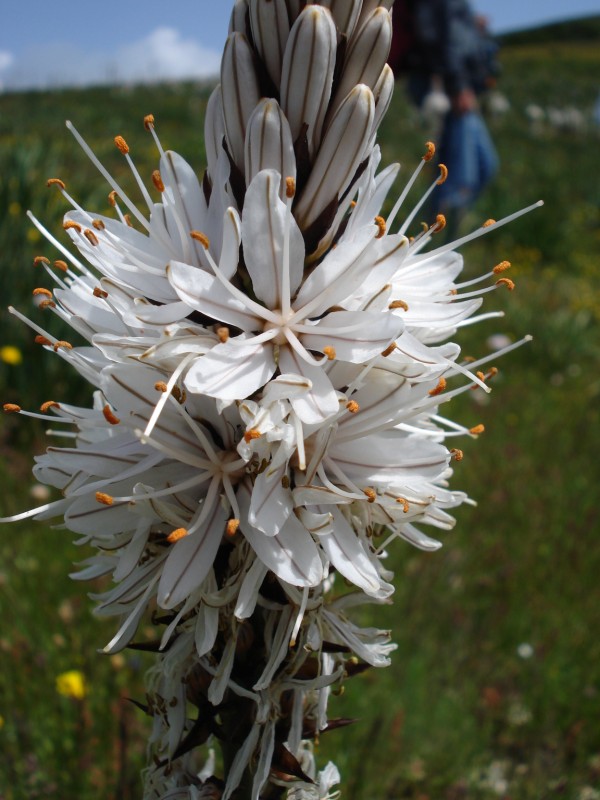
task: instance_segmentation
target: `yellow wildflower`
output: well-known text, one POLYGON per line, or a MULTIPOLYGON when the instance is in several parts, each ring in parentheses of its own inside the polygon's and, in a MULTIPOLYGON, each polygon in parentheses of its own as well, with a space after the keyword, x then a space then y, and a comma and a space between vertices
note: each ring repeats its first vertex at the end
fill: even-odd
POLYGON ((14 346, 7 345, 0 348, 0 360, 7 364, 16 366, 22 363, 23 358, 20 349, 14 346))
POLYGON ((87 688, 85 678, 82 672, 75 670, 70 670, 59 675, 56 679, 56 689, 61 695, 79 700, 83 699, 87 693, 87 688))

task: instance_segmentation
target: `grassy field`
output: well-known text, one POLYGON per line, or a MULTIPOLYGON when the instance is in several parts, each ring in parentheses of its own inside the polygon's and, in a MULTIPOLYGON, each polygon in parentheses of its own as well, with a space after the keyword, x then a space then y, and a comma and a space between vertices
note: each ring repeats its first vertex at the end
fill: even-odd
MULTIPOLYGON (((515 339, 531 332, 534 342, 503 359, 489 404, 476 391, 456 401, 449 413, 465 422, 486 424, 486 435, 465 445, 465 460, 457 465, 454 486, 466 489, 480 505, 463 509, 441 552, 429 556, 398 544, 392 555, 397 587, 394 605, 377 611, 377 625, 392 628, 398 646, 391 669, 369 672, 349 684, 345 695, 332 701, 332 714, 360 718, 360 723, 321 739, 320 759, 334 758, 343 773, 346 800, 542 800, 600 800, 600 557, 598 493, 600 482, 599 358, 600 354, 600 187, 596 172, 600 130, 589 124, 579 132, 528 126, 525 105, 574 106, 589 114, 596 97, 600 54, 596 42, 543 41, 506 46, 501 87, 511 102, 510 112, 490 123, 502 163, 502 172, 472 214, 473 226, 544 198, 546 207, 464 249, 467 276, 475 275, 506 258, 513 262, 514 293, 496 292, 486 308, 506 310, 506 319, 489 321, 459 333, 465 353, 487 353, 489 337, 499 330, 515 339)), ((67 576, 73 562, 83 559, 67 532, 26 524, 2 528, 0 540, 0 800, 139 798, 139 771, 144 762, 145 719, 126 698, 142 696, 143 659, 136 655, 104 657, 95 652, 109 640, 111 628, 94 619, 85 593, 96 588, 72 583, 67 576), (58 692, 57 677, 74 669, 85 677, 87 692, 80 698, 58 692)), ((81 203, 106 214, 108 190, 64 128, 64 119, 71 118, 110 169, 120 175, 126 170, 111 138, 123 134, 144 174, 154 169, 154 148, 142 125, 143 115, 154 112, 163 144, 181 152, 200 170, 204 163, 202 120, 208 92, 203 87, 187 86, 0 95, 0 296, 30 313, 30 293, 42 280, 30 265, 35 254, 54 256, 24 215, 29 207, 56 233, 65 209, 62 197, 45 188, 46 177, 61 177, 81 203)), ((16 346, 25 363, 0 362, 1 398, 34 409, 47 399, 87 402, 88 390, 77 383, 58 358, 40 357, 30 333, 1 311, 2 347, 16 346)), ((42 426, 8 416, 0 419, 1 515, 17 512, 37 502, 31 498, 30 454, 44 449, 42 426)), ((409 175, 430 133, 416 120, 399 86, 381 135, 385 161, 400 160, 409 175)))

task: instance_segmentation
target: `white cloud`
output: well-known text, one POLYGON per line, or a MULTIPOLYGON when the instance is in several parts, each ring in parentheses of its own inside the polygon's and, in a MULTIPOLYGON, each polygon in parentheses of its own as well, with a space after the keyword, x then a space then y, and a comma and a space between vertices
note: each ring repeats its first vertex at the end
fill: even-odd
POLYGON ((184 38, 180 32, 171 28, 163 27, 155 30, 145 38, 119 48, 110 54, 96 51, 85 51, 74 45, 50 44, 28 50, 16 58, 6 51, 0 51, 0 75, 5 89, 45 88, 63 86, 86 86, 95 84, 136 83, 149 83, 165 80, 195 79, 211 77, 219 73, 220 53, 204 47, 195 40, 184 38))

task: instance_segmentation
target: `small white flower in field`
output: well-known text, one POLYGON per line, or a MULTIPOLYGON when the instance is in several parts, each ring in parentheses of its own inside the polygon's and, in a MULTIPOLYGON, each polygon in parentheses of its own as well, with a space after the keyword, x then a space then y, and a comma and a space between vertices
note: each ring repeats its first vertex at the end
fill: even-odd
POLYGON ((36 414, 6 403, 4 411, 55 420, 64 443, 36 458, 35 478, 61 491, 61 498, 13 518, 59 519, 94 551, 72 576, 79 579, 111 578, 94 598, 99 616, 119 616, 118 631, 103 651, 113 654, 128 646, 157 651, 143 708, 152 719, 153 768, 146 773, 145 799, 230 797, 243 784, 256 799, 269 779, 289 787, 288 800, 333 800, 340 777, 332 764, 318 775, 306 739, 346 722, 327 718, 329 694, 366 665, 385 667, 395 646, 388 631, 357 626, 349 615, 362 602, 386 602, 393 592, 393 574, 384 566, 388 546, 398 538, 429 552, 442 545, 421 528, 450 529, 455 523, 449 512, 469 499, 447 485, 462 454, 454 439, 482 435, 483 425, 463 426, 440 414, 440 406, 475 387, 489 393, 490 361, 523 343, 506 343, 494 354, 468 363, 447 339, 463 326, 498 314, 476 314, 487 291, 513 287, 504 261, 478 278, 458 283, 463 261, 453 249, 529 211, 488 223, 453 244, 434 245, 446 220, 441 216, 410 237, 417 214, 448 171, 442 166, 410 213, 397 224, 405 198, 435 153, 431 144, 385 219, 380 213, 400 167, 380 169, 376 131, 391 98, 393 77, 386 63, 391 35, 390 2, 269 3, 236 0, 222 63, 221 82, 209 99, 205 129, 208 170, 201 182, 183 158, 161 147, 152 115, 143 120, 158 149, 159 165, 147 188, 122 137, 115 138, 148 210, 142 213, 69 122, 69 129, 109 183, 114 218, 82 209, 59 179, 51 179, 71 207, 62 226, 80 253, 78 258, 34 219, 59 258, 36 257, 57 287, 34 289, 35 306, 66 321, 88 343, 76 347, 12 309, 35 332, 38 343, 73 366, 95 389, 92 408, 79 408, 51 399, 36 414), (194 749, 213 735, 224 741, 225 783, 213 783, 195 766, 194 749), (148 608, 161 635, 153 643, 132 641, 148 608), (335 589, 338 574, 353 590, 335 589))
POLYGON ((520 658, 524 660, 528 660, 532 658, 535 652, 534 649, 530 643, 525 642, 518 645, 517 652, 520 658))

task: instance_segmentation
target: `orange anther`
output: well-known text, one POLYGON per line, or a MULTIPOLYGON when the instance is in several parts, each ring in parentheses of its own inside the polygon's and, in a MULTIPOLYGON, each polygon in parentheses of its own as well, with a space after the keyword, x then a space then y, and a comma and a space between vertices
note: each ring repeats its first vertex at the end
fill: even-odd
POLYGON ((453 448, 450 452, 452 458, 458 462, 458 461, 462 461, 464 457, 464 455, 463 451, 457 448, 453 448))
POLYGON ((99 240, 96 234, 90 229, 84 229, 84 235, 93 247, 99 245, 99 240))
POLYGON ((396 503, 401 504, 403 507, 403 511, 405 514, 408 513, 409 509, 409 505, 408 501, 404 498, 403 497, 399 497, 397 498, 396 499, 396 503))
POLYGON ((505 271, 511 267, 511 262, 507 261, 502 261, 497 265, 493 268, 492 272, 495 274, 499 274, 505 271))
POLYGON ((32 291, 33 296, 38 296, 42 295, 48 297, 48 298, 52 298, 52 292, 45 288, 39 287, 35 289, 32 291))
POLYGON ((246 431, 244 435, 244 440, 248 443, 261 437, 261 432, 256 429, 251 429, 246 431))
POLYGON ((285 182, 286 184, 286 196, 289 200, 294 197, 296 192, 296 180, 292 177, 287 177, 285 182))
POLYGON ((226 536, 234 536, 239 528, 240 524, 240 519, 231 519, 227 521, 226 530, 226 536))
POLYGON ((373 503, 377 500, 377 495, 375 491, 371 488, 365 488, 367 489, 363 489, 363 491, 366 496, 369 503, 373 503))
POLYGON ((229 328, 225 326, 221 326, 216 328, 216 334, 222 344, 228 341, 230 334, 229 328))
POLYGON ((189 535, 186 528, 178 528, 171 532, 167 537, 167 541, 172 544, 173 544, 189 535))
POLYGON ((432 232, 435 233, 441 232, 446 226, 446 217, 442 214, 438 214, 436 217, 436 221, 432 227, 432 232))
POLYGON ((99 219, 95 219, 92 221, 92 225, 95 229, 100 231, 105 230, 106 226, 104 222, 99 219))
POLYGON ((155 187, 161 194, 166 190, 159 170, 154 170, 152 174, 152 180, 155 187))
POLYGON ((126 141, 122 136, 119 135, 114 138, 114 143, 121 153, 125 155, 129 153, 129 147, 126 141))
POLYGON ((93 295, 98 298, 105 299, 108 297, 108 292, 107 292, 99 287, 95 287, 93 291, 93 295))
POLYGON ((506 277, 502 277, 504 278, 501 278, 496 281, 496 285, 505 285, 509 291, 513 291, 515 288, 515 283, 510 279, 506 277))
POLYGON ((485 427, 483 424, 479 424, 469 429, 471 430, 468 431, 473 435, 479 435, 485 432, 485 427))
POLYGON ((354 414, 359 412, 360 408, 360 406, 356 401, 352 400, 346 404, 346 408, 349 412, 354 414))
POLYGON ((42 300, 38 305, 39 310, 44 310, 48 308, 56 308, 56 304, 54 301, 50 300, 42 300))
POLYGON ((433 397, 438 395, 445 391, 447 386, 447 382, 445 378, 441 377, 440 378, 436 387, 432 389, 428 392, 429 396, 433 397))
POLYGON ((149 114, 145 116, 143 121, 145 129, 149 131, 153 126, 154 128, 155 118, 153 114, 149 114))
POLYGON ((495 224, 497 220, 490 218, 483 223, 482 228, 486 228, 491 226, 495 224))
POLYGON ((52 342, 46 337, 41 335, 37 335, 34 340, 36 344, 48 346, 52 345, 52 342))
POLYGON ((120 419, 117 417, 115 415, 108 404, 103 407, 103 415, 107 422, 112 425, 117 425, 120 423, 120 419))
POLYGON ((82 226, 74 220, 66 220, 63 224, 63 228, 65 231, 73 229, 80 233, 82 230, 82 226))
POLYGON ((58 186, 63 191, 66 187, 65 183, 60 179, 58 178, 50 178, 52 179, 48 179, 46 183, 47 187, 56 186, 58 186))
POLYGON ((124 216, 123 217, 125 222, 128 227, 133 227, 133 222, 132 224, 131 216, 128 214, 124 214, 124 216))
POLYGON ((101 492, 96 492, 95 496, 96 502, 108 506, 112 506, 115 500, 109 495, 105 493, 101 492))
POLYGON ((210 241, 208 237, 203 233, 195 230, 190 232, 191 238, 201 243, 204 248, 208 250, 210 246, 210 241))
POLYGON ((438 166, 439 166, 440 172, 440 176, 436 182, 437 186, 443 184, 446 180, 448 176, 448 169, 445 165, 440 163, 438 166))
POLYGON ((384 358, 389 356, 397 347, 396 343, 392 342, 381 354, 384 358))
POLYGON ((60 348, 68 350, 72 350, 73 346, 68 342, 63 340, 57 340, 54 344, 53 346, 54 352, 57 352, 60 348))
POLYGON ((114 190, 109 193, 108 198, 109 204, 113 207, 117 206, 116 205, 118 196, 117 192, 114 190))
POLYGON ((60 405, 56 402, 51 400, 45 402, 41 405, 40 410, 42 413, 46 413, 52 408, 60 408, 60 405))
POLYGON ((155 383, 155 389, 158 391, 162 392, 166 392, 168 389, 168 387, 166 383, 162 381, 158 381, 160 382, 155 383))
POLYGON ((10 403, 6 403, 3 405, 3 409, 5 413, 18 413, 22 410, 20 406, 16 404, 10 403))
POLYGON ((55 268, 60 270, 64 272, 67 272, 69 268, 67 263, 63 260, 58 259, 54 261, 53 265, 55 268))
POLYGON ((436 151, 436 148, 434 143, 428 140, 425 144, 426 151, 422 159, 427 162, 433 159, 436 151))
POLYGON ((330 346, 326 346, 323 348, 323 352, 327 357, 327 359, 331 361, 335 359, 336 357, 336 351, 334 347, 330 346))
POLYGON ((38 265, 43 264, 50 265, 50 262, 51 263, 49 259, 43 256, 36 256, 33 261, 33 265, 36 266, 40 266, 38 265))
POLYGON ((401 300, 395 300, 390 303, 388 307, 389 310, 401 309, 405 311, 409 311, 409 306, 405 301, 401 300))
POLYGON ((377 216, 373 219, 375 223, 378 228, 378 232, 375 238, 381 238, 385 235, 386 231, 386 224, 385 219, 381 216, 377 216))

